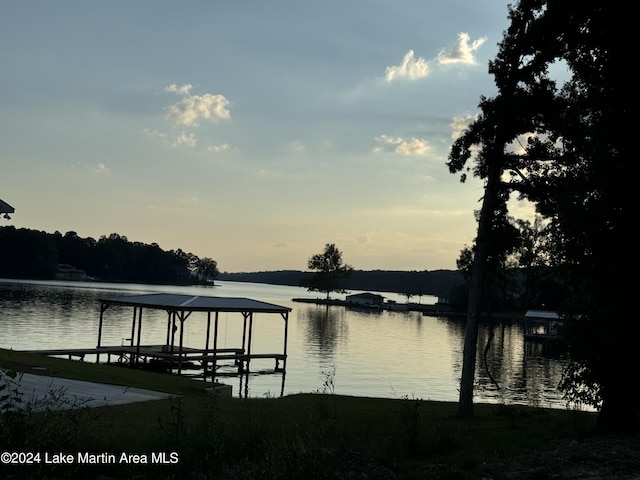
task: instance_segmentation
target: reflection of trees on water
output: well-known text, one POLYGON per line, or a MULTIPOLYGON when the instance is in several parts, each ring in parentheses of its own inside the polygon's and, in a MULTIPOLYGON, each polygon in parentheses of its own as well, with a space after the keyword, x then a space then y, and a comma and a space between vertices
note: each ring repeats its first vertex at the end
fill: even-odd
POLYGON ((477 383, 480 394, 494 398, 504 398, 506 391, 520 391, 523 387, 519 383, 519 362, 515 361, 521 348, 522 337, 515 332, 512 324, 502 323, 488 325, 484 324, 480 326, 478 337, 477 366, 477 383))
POLYGON ((463 353, 463 346, 465 330, 465 321, 457 318, 451 318, 439 317, 442 321, 446 322, 447 331, 450 338, 461 339, 458 343, 451 346, 452 359, 451 360, 453 371, 457 372, 458 376, 461 374, 463 353))
POLYGON ((21 316, 28 317, 32 315, 37 318, 43 310, 47 312, 47 320, 53 323, 68 322, 73 321, 75 317, 91 320, 98 318, 99 308, 98 297, 105 292, 88 289, 72 289, 65 287, 37 284, 1 284, 0 289, 0 300, 5 311, 19 312, 21 316))
POLYGON ((311 305, 306 308, 302 308, 298 309, 298 322, 305 325, 306 329, 305 334, 305 343, 308 348, 308 353, 313 353, 317 352, 323 355, 333 353, 336 346, 339 341, 343 342, 347 340, 348 328, 345 319, 345 311, 344 307, 340 307, 325 305, 311 305))
POLYGON ((478 394, 484 397, 501 400, 510 399, 510 402, 544 406, 548 403, 556 403, 561 396, 557 386, 561 377, 562 361, 548 354, 547 350, 541 345, 536 346, 524 340, 522 329, 518 325, 504 322, 496 324, 492 327, 481 324, 478 337, 477 376, 478 394), (491 334, 491 328, 493 328, 493 337, 485 356, 485 348, 491 334))
MULTIPOLYGON (((542 345, 533 345, 529 342, 525 342, 522 327, 518 322, 506 320, 495 322, 492 326, 486 322, 480 324, 478 334, 478 345, 476 363, 476 389, 475 394, 482 398, 493 400, 544 406, 552 403, 556 405, 561 396, 557 386, 560 381, 563 361, 551 354, 548 348, 542 345), (489 343, 485 362, 485 350, 488 341, 489 343)), ((459 376, 461 372, 462 353, 465 324, 464 320, 448 319, 447 326, 452 338, 460 338, 460 345, 452 347, 452 360, 453 370, 459 376)))
POLYGON ((531 404, 539 404, 544 407, 544 399, 550 397, 557 398, 561 398, 561 393, 558 388, 565 362, 565 361, 551 345, 544 342, 529 341, 525 341, 523 352, 523 359, 522 382, 526 384, 527 395, 526 400, 531 404))

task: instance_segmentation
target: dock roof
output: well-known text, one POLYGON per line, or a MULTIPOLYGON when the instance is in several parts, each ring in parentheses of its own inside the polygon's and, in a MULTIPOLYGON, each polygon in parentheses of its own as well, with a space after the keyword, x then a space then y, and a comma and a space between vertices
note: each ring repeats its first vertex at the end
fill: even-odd
POLYGON ((290 313, 290 308, 247 298, 231 297, 196 296, 183 294, 153 293, 154 294, 129 295, 105 297, 99 300, 105 305, 119 305, 141 307, 174 311, 230 312, 257 313, 290 313))
POLYGON ((537 310, 528 310, 525 314, 525 318, 544 319, 553 320, 560 319, 559 313, 555 311, 537 310))
POLYGON ((0 213, 13 213, 16 211, 15 210, 12 206, 0 199, 0 213))

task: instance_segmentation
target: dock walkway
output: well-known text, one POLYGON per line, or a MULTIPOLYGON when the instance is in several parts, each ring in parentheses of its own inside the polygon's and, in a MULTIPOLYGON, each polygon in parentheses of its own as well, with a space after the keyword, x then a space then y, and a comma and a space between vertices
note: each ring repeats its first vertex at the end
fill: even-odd
POLYGON ((181 352, 176 348, 164 345, 142 345, 140 346, 104 346, 93 348, 47 349, 23 351, 28 353, 84 360, 86 356, 95 355, 98 363, 100 355, 107 355, 107 363, 128 364, 134 367, 142 367, 156 365, 171 370, 177 369, 180 373, 184 369, 203 370, 203 377, 214 376, 217 369, 224 365, 223 362, 232 362, 238 373, 249 373, 251 360, 258 359, 271 359, 275 360, 274 372, 284 371, 282 364, 286 359, 286 355, 281 353, 247 353, 241 348, 222 348, 214 351, 187 347, 183 347, 181 352), (114 356, 116 361, 111 361, 114 356))

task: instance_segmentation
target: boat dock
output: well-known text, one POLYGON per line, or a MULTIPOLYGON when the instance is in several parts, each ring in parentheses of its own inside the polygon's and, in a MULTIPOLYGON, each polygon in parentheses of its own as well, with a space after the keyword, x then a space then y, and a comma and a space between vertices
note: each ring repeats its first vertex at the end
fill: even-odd
POLYGON ((100 299, 100 317, 96 348, 84 348, 27 350, 29 353, 83 360, 88 356, 95 356, 96 363, 106 356, 107 362, 135 368, 145 368, 181 374, 188 370, 200 371, 203 378, 214 377, 219 374, 225 374, 222 367, 229 367, 237 374, 250 373, 251 360, 264 359, 274 361, 273 372, 286 372, 288 323, 289 308, 245 298, 210 297, 160 293, 112 297, 100 299), (252 351, 252 343, 254 316, 259 314, 276 314, 284 320, 283 352, 277 353, 252 351), (101 345, 103 329, 107 328, 106 312, 124 307, 133 307, 130 336, 122 346, 101 345), (166 340, 164 344, 144 344, 142 335, 143 313, 145 309, 163 310, 167 312, 166 340), (243 321, 242 336, 236 348, 218 348, 218 325, 220 312, 239 313, 243 321), (184 323, 194 313, 205 314, 206 334, 201 348, 184 345, 184 323))

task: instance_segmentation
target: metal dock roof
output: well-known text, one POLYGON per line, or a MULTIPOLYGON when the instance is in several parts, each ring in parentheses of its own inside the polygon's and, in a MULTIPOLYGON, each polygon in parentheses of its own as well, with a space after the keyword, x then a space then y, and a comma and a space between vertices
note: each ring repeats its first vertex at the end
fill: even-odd
POLYGON ((151 294, 129 295, 105 297, 100 299, 103 304, 114 305, 136 306, 149 308, 180 311, 227 312, 285 313, 290 312, 291 308, 246 298, 230 297, 197 296, 182 294, 155 293, 151 294))

